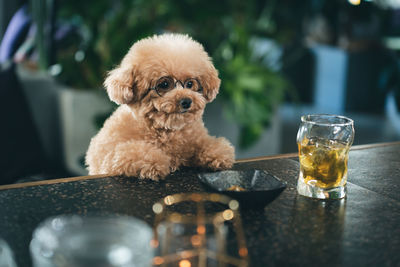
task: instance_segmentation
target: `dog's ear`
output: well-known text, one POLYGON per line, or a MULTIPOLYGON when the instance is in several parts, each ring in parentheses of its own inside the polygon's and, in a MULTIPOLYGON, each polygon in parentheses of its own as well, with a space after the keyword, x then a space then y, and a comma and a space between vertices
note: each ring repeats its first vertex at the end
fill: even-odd
POLYGON ((201 81, 203 88, 203 94, 207 102, 212 102, 215 98, 219 91, 219 89, 221 81, 218 77, 218 72, 212 64, 211 65, 208 70, 205 74, 201 76, 201 81))
POLYGON ((135 75, 135 66, 131 66, 127 67, 122 64, 122 65, 110 71, 107 76, 105 80, 104 85, 111 100, 118 104, 124 104, 129 103, 133 101, 138 98, 137 93, 135 89, 134 79, 135 75))

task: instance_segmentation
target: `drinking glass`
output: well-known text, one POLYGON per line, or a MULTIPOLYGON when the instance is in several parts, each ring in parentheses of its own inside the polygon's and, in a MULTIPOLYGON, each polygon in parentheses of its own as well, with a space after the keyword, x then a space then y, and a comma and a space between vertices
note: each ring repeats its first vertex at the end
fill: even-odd
POLYGON ((151 266, 152 254, 152 250, 150 243, 152 236, 152 232, 151 227, 138 219, 126 216, 118 217, 86 217, 62 215, 50 218, 41 223, 34 232, 30 247, 34 267, 63 267, 69 266, 82 267, 86 266, 109 267, 136 267, 151 266))
POLYGON ((217 194, 193 193, 179 194, 168 196, 153 205, 153 210, 156 214, 153 245, 155 249, 155 256, 153 260, 153 266, 178 267, 203 267, 222 266, 226 267, 235 266, 248 266, 247 257, 247 249, 245 244, 244 235, 238 211, 239 205, 237 201, 225 196, 217 194), (209 205, 210 203, 223 205, 209 205))
POLYGON ((14 259, 13 253, 6 241, 0 238, 0 267, 15 267, 17 266, 14 259))
POLYGON ((348 166, 348 157, 349 151, 354 139, 354 124, 352 119, 343 116, 322 114, 315 115, 306 115, 301 117, 301 123, 297 135, 297 141, 299 153, 300 170, 297 187, 297 191, 301 195, 314 198, 325 199, 338 199, 343 198, 346 194, 346 189, 348 166))

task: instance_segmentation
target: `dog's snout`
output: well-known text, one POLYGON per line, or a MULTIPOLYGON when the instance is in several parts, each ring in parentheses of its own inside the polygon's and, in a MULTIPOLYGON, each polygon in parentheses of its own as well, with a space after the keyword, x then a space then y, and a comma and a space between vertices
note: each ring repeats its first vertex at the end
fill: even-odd
POLYGON ((180 100, 180 105, 184 110, 185 108, 185 110, 190 108, 192 101, 190 98, 184 98, 180 100))

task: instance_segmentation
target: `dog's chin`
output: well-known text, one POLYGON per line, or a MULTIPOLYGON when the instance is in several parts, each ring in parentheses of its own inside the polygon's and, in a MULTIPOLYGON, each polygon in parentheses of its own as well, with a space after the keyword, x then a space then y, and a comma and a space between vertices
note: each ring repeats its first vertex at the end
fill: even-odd
POLYGON ((202 118, 203 110, 193 111, 188 111, 179 111, 172 113, 168 113, 158 112, 153 114, 152 118, 154 127, 159 129, 176 130, 180 130, 198 120, 202 118))

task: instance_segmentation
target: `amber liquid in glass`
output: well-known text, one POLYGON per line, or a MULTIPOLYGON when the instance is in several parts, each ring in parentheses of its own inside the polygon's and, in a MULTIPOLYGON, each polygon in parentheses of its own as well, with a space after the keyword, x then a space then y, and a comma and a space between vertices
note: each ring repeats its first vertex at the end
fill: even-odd
POLYGON ((311 139, 304 138, 300 144, 298 142, 300 166, 300 171, 305 183, 312 186, 316 186, 322 188, 332 188, 345 185, 347 181, 347 174, 348 152, 350 147, 345 143, 335 140, 330 140, 318 138, 309 138, 311 139))

